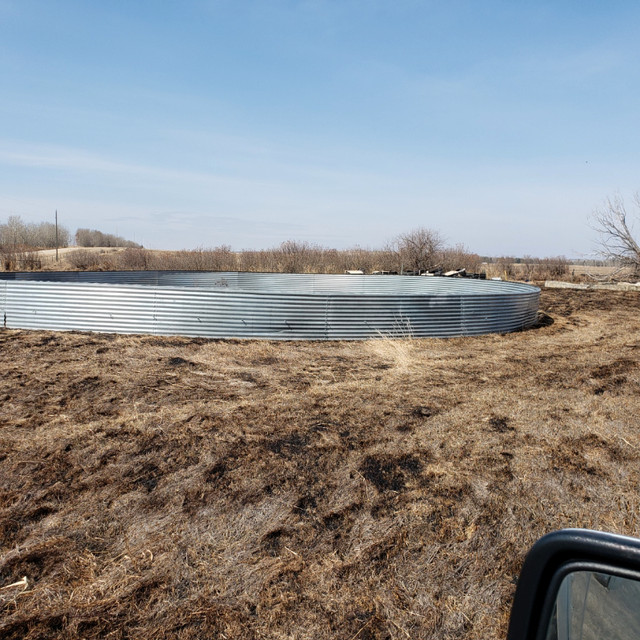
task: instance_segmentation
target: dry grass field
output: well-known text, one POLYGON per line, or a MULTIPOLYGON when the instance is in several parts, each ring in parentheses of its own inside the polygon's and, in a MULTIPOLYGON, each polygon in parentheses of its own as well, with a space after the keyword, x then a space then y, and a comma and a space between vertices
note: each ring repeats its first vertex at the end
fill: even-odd
POLYGON ((429 638, 504 639, 510 604, 525 551, 540 535, 569 525, 640 535, 640 296, 634 293, 543 291, 541 326, 521 333, 464 339, 310 343, 284 343, 0 330, 0 637, 5 639, 332 638, 347 640, 429 638))

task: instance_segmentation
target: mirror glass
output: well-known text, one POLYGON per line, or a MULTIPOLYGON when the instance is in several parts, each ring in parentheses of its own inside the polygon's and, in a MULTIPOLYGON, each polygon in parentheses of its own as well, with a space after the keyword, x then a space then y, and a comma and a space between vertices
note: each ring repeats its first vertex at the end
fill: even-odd
POLYGON ((637 640, 640 636, 640 582, 626 578, 588 571, 577 571, 567 575, 560 586, 546 638, 548 640, 637 640))

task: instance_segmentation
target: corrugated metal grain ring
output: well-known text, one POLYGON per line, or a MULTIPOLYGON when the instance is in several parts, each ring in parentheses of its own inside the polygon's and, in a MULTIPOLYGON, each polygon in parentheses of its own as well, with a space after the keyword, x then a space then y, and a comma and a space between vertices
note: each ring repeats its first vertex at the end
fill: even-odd
POLYGON ((540 289, 523 283, 430 277, 249 273, 233 272, 130 271, 126 272, 38 272, 0 273, 0 317, 7 328, 96 331, 102 332, 197 336, 219 338, 310 339, 364 339, 380 337, 453 337, 519 330, 533 325, 537 317, 540 289))

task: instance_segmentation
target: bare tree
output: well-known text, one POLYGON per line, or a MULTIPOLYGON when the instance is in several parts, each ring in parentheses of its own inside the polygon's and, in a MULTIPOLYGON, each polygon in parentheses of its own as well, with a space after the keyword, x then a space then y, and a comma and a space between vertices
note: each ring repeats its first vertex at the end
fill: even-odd
MULTIPOLYGON (((617 261, 621 266, 631 268, 635 274, 640 273, 640 247, 633 234, 633 228, 627 220, 627 213, 624 201, 619 195, 612 199, 607 199, 604 207, 593 214, 593 228, 599 233, 599 252, 604 258, 617 261)), ((636 208, 640 211, 640 194, 636 193, 633 201, 636 208)))
MULTIPOLYGON (((56 245, 56 227, 54 223, 47 222, 35 223, 27 223, 22 220, 20 216, 10 216, 6 223, 0 223, 0 246, 9 247, 18 247, 35 249, 38 248, 54 248, 56 245)), ((58 246, 68 246, 70 235, 66 227, 58 225, 58 246)))
POLYGON ((114 247, 143 248, 141 245, 117 235, 104 233, 94 229, 80 228, 76 230, 75 238, 75 242, 78 247, 114 247))
POLYGON ((444 239, 438 231, 421 227, 399 235, 392 241, 391 246, 398 256, 402 267, 406 270, 419 271, 427 270, 438 266, 441 254, 444 248, 444 239))
POLYGON ((4 244, 14 246, 14 247, 26 244, 26 227, 20 216, 15 216, 9 216, 6 225, 4 225, 3 240, 4 244))

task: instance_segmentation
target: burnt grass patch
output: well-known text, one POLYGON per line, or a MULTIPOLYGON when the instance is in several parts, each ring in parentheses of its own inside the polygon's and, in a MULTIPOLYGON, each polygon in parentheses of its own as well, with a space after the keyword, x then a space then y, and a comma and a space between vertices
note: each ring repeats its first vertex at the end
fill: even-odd
POLYGON ((506 433, 514 430, 515 428, 509 424, 509 418, 502 416, 492 416, 489 420, 489 425, 491 430, 500 433, 506 433))
POLYGON ((422 464, 419 459, 411 455, 405 454, 399 457, 389 456, 367 456, 361 464, 359 469, 364 478, 373 484, 379 492, 392 491, 398 492, 405 489, 408 476, 419 474, 422 469, 422 464))
POLYGON ((527 548, 548 530, 583 526, 639 536, 640 433, 634 428, 640 411, 639 374, 640 296, 631 293, 542 291, 542 311, 551 319, 526 332, 468 339, 382 341, 357 343, 283 343, 2 330, 0 334, 0 577, 0 638, 168 639, 290 637, 339 638, 502 639, 518 573, 527 548))

